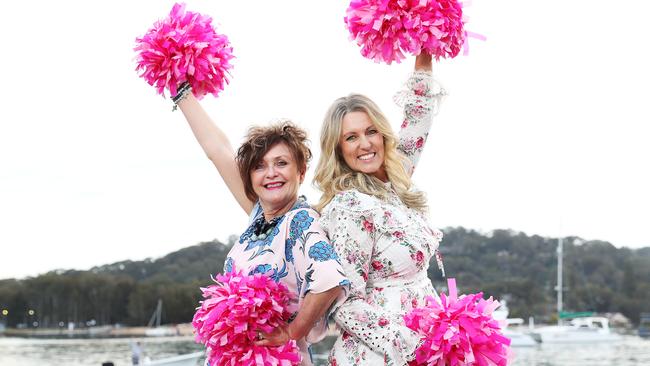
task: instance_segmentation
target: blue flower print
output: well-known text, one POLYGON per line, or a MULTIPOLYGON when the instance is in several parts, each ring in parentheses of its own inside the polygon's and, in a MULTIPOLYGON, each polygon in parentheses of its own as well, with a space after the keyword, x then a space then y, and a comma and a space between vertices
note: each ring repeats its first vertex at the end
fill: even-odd
POLYGON ((302 288, 303 280, 298 272, 299 271, 294 271, 295 273, 297 289, 297 293, 300 294, 302 293, 302 288))
POLYGON ((314 281, 313 277, 314 273, 313 264, 310 264, 305 274, 305 281, 304 294, 308 294, 306 293, 309 292, 311 287, 311 283, 314 281))
POLYGON ((329 260, 338 260, 338 256, 335 251, 333 247, 330 243, 323 241, 319 241, 310 248, 308 253, 309 257, 317 261, 322 262, 329 260))
POLYGON ((280 282, 280 279, 287 276, 288 274, 286 263, 287 262, 283 260, 283 265, 282 269, 278 269, 277 265, 276 267, 271 275, 271 278, 276 282, 280 282))
POLYGON ((260 264, 253 268, 249 273, 249 275, 253 275, 258 273, 261 274, 265 274, 270 271, 271 271, 271 265, 269 264, 260 264))
POLYGON ((229 273, 233 271, 233 266, 234 262, 232 257, 227 257, 227 258, 224 265, 224 273, 229 273))
POLYGON ((239 240, 239 244, 242 244, 250 238, 254 231, 254 225, 250 225, 246 230, 240 237, 239 240))
POLYGON ((311 225, 314 219, 310 216, 306 210, 302 210, 296 213, 291 222, 290 225, 289 235, 285 243, 285 257, 290 263, 294 263, 293 250, 296 242, 311 225))

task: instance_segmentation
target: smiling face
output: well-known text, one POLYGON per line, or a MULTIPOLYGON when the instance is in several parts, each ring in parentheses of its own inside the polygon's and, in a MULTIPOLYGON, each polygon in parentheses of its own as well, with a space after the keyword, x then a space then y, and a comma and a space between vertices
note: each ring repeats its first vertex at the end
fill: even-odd
POLYGON ((385 182, 388 181, 384 165, 384 141, 383 136, 375 126, 366 113, 361 111, 355 111, 346 114, 342 119, 341 132, 339 143, 340 152, 345 162, 352 170, 362 172, 366 174, 372 175, 385 182))
POLYGON ((297 197, 299 187, 303 180, 306 169, 299 167, 294 156, 289 148, 283 141, 272 146, 263 157, 262 160, 255 165, 250 172, 250 177, 253 190, 258 197, 261 205, 265 213, 284 214, 282 211, 290 209, 297 197))

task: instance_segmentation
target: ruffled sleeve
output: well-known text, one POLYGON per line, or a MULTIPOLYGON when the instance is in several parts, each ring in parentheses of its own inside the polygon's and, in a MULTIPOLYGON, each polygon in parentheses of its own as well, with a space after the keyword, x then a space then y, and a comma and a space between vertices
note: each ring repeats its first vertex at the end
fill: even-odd
POLYGON ((431 71, 415 71, 408 79, 403 90, 399 91, 394 97, 395 102, 404 108, 404 119, 400 128, 398 149, 408 158, 410 166, 406 169, 412 173, 416 167, 425 144, 427 140, 434 116, 438 113, 439 107, 442 100, 446 93, 444 89, 433 77, 431 71))
POLYGON ((321 226, 318 213, 309 207, 293 211, 287 218, 289 221, 287 238, 285 244, 285 257, 289 262, 293 262, 297 281, 297 290, 300 297, 299 301, 301 304, 303 299, 309 292, 316 293, 321 293, 341 285, 344 289, 324 316, 316 322, 306 337, 307 342, 315 343, 321 340, 326 334, 330 315, 345 301, 348 292, 349 282, 345 275, 338 256, 321 226))
POLYGON ((405 365, 412 357, 420 339, 419 335, 405 326, 399 314, 389 312, 367 302, 366 289, 375 240, 375 231, 372 206, 363 204, 364 195, 355 191, 341 192, 323 211, 321 219, 335 249, 339 253, 344 271, 351 283, 350 293, 345 303, 338 308, 334 315, 337 325, 376 352, 384 355, 388 365, 405 365))

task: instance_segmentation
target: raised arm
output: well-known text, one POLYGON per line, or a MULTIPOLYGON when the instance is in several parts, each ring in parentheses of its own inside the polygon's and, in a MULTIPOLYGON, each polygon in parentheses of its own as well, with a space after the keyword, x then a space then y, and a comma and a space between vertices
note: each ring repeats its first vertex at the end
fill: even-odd
POLYGON ((400 128, 398 149, 408 160, 408 170, 412 174, 418 162, 428 137, 432 122, 445 91, 432 77, 432 56, 421 52, 415 59, 415 70, 406 83, 406 89, 396 95, 396 102, 404 108, 404 119, 400 128))
POLYGON ((180 101, 178 105, 185 117, 195 137, 207 156, 215 166, 230 191, 244 211, 249 215, 255 203, 248 199, 245 193, 244 186, 239 173, 235 160, 235 153, 230 144, 229 140, 222 130, 212 121, 195 97, 190 92, 187 97, 180 101))

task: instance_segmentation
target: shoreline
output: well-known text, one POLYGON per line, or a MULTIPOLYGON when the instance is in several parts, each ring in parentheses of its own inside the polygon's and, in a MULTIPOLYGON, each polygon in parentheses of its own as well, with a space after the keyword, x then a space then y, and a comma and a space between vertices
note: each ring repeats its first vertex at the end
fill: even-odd
POLYGON ((0 336, 10 337, 31 338, 71 339, 78 338, 118 338, 141 337, 160 337, 183 336, 193 336, 193 329, 191 323, 182 323, 184 324, 168 325, 152 328, 143 326, 135 327, 110 325, 76 329, 70 330, 66 328, 29 329, 5 328, 3 332, 0 332, 0 336))

